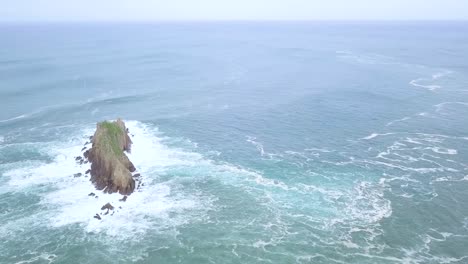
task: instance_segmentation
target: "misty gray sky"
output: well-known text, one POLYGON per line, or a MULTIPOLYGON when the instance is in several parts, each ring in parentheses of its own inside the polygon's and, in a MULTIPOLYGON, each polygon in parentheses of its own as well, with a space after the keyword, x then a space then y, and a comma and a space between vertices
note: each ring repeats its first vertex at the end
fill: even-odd
POLYGON ((169 20, 462 20, 468 20, 468 0, 0 0, 0 21, 136 21, 169 20))

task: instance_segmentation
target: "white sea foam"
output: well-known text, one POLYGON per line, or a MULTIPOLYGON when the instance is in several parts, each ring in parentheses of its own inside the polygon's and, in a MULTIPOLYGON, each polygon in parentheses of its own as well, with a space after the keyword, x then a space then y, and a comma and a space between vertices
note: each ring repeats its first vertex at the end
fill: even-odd
POLYGON ((434 179, 433 182, 457 182, 468 181, 468 175, 466 175, 462 178, 456 178, 451 176, 443 177, 439 177, 434 179))
POLYGON ((54 162, 50 163, 46 163, 39 166, 32 164, 29 166, 12 170, 5 173, 4 175, 10 177, 9 185, 14 186, 12 187, 23 189, 31 186, 50 183, 55 184, 80 170, 79 166, 75 164, 72 154, 79 155, 81 147, 80 142, 76 140, 73 140, 67 144, 58 144, 54 147, 49 147, 43 151, 47 152, 51 155, 55 156, 54 162))
POLYGON ((468 106, 468 102, 463 102, 460 101, 456 102, 443 102, 435 105, 433 106, 437 109, 435 111, 439 113, 440 112, 443 110, 446 105, 453 105, 453 104, 457 105, 468 106))
POLYGON ((393 121, 387 123, 386 126, 390 126, 396 123, 406 121, 412 118, 408 116, 406 117, 404 117, 400 119, 397 119, 393 121))
POLYGON ((1 136, 0 134, 0 144, 4 142, 5 141, 4 136, 1 136))
POLYGON ((351 204, 346 208, 347 212, 353 219, 357 220, 361 223, 375 223, 381 220, 381 219, 390 217, 392 213, 391 201, 384 198, 384 185, 376 185, 369 182, 360 182, 355 188, 354 196, 351 200, 351 204))
POLYGON ((328 188, 324 188, 313 185, 302 184, 298 184, 298 188, 305 193, 317 192, 318 193, 322 194, 328 201, 333 203, 337 201, 339 199, 346 195, 347 194, 342 191, 328 188))
POLYGON ((396 133, 373 133, 369 135, 365 137, 364 137, 360 139, 369 140, 375 138, 379 136, 383 136, 392 135, 396 133))
POLYGON ((262 157, 263 156, 265 155, 265 152, 262 144, 256 141, 255 142, 256 138, 256 137, 247 136, 247 140, 246 141, 254 145, 259 151, 262 157))
POLYGON ((334 151, 332 150, 330 150, 326 148, 307 148, 303 150, 308 151, 314 151, 312 152, 316 151, 318 152, 329 153, 334 151))
MULTIPOLYGON (((283 153, 293 156, 296 156, 301 157, 305 159, 307 161, 311 160, 305 153, 296 151, 288 150, 283 153)), ((320 155, 317 153, 312 153, 312 156, 318 157, 320 155)))
POLYGON ((15 262, 15 264, 19 264, 36 263, 54 263, 57 257, 58 256, 54 254, 44 253, 32 252, 28 252, 29 254, 34 255, 36 255, 27 260, 23 260, 21 261, 15 262))
POLYGON ((455 136, 440 134, 420 133, 404 132, 389 132, 387 133, 372 133, 365 137, 359 139, 363 140, 367 140, 382 136, 401 135, 406 135, 417 136, 417 138, 415 138, 405 137, 408 142, 423 144, 423 143, 417 141, 424 141, 428 142, 439 143, 446 139, 459 139, 468 140, 468 137, 463 137, 455 136))
POLYGON ((377 133, 374 133, 370 134, 370 135, 363 138, 361 138, 367 140, 372 139, 380 135, 377 133))
POLYGON ((25 118, 29 116, 30 115, 24 114, 14 117, 8 119, 0 120, 0 123, 3 123, 12 121, 25 118))
POLYGON ((428 84, 424 85, 419 83, 427 81, 427 79, 421 78, 418 79, 411 80, 409 84, 415 87, 418 87, 427 89, 431 91, 442 88, 438 85, 428 84))
POLYGON ((279 157, 283 157, 281 153, 270 153, 265 151, 264 148, 263 144, 257 141, 256 142, 256 137, 248 136, 247 137, 246 141, 250 143, 254 146, 256 147, 256 148, 259 152, 261 156, 271 160, 279 160, 278 156, 279 157))
POLYGON ((433 84, 432 82, 434 82, 441 78, 446 76, 452 73, 451 71, 445 70, 446 71, 438 72, 436 73, 431 76, 431 78, 421 78, 415 79, 410 81, 409 84, 415 87, 423 88, 431 91, 442 88, 440 85, 433 84))
MULTIPOLYGON (((395 140, 392 144, 385 147, 376 154, 375 159, 358 159, 353 162, 357 164, 361 163, 387 167, 392 169, 396 169, 408 172, 414 172, 420 174, 426 174, 440 172, 444 172, 453 173, 462 171, 467 167, 462 163, 455 160, 447 159, 446 155, 457 155, 458 151, 453 146, 453 140, 465 139, 462 137, 438 134, 399 132, 394 133, 386 133, 394 136, 395 140)), ((368 140, 383 134, 374 133, 367 137, 368 140)))
POLYGON ((429 147, 425 149, 429 149, 436 153, 443 154, 452 155, 456 155, 458 153, 456 149, 445 148, 437 147, 429 147))
POLYGON ((262 248, 265 252, 265 246, 267 246, 272 245, 271 241, 265 242, 267 241, 259 240, 253 243, 253 245, 254 248, 262 248))

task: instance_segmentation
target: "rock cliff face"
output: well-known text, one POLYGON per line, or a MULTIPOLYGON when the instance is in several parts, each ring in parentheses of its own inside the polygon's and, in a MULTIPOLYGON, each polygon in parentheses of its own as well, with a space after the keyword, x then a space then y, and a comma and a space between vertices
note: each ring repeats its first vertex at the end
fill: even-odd
POLYGON ((123 121, 119 119, 117 121, 111 122, 105 121, 97 124, 97 128, 92 139, 92 147, 84 153, 85 156, 91 164, 91 168, 90 172, 92 181, 98 190, 103 190, 108 193, 120 192, 120 194, 127 195, 131 194, 135 188, 135 182, 131 173, 135 171, 135 167, 124 152, 130 152, 132 143, 127 130, 123 121))

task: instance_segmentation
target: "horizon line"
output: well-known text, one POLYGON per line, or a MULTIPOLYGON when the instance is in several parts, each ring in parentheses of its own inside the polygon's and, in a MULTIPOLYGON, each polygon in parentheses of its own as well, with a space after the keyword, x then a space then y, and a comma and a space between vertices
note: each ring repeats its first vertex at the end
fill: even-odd
POLYGON ((28 24, 32 23, 45 24, 52 24, 83 23, 132 23, 136 24, 143 23, 166 23, 189 22, 261 22, 349 22, 353 23, 360 22, 370 22, 374 23, 385 22, 453 22, 468 22, 468 18, 464 19, 165 19, 143 20, 117 20, 103 19, 83 20, 79 19, 75 20, 54 20, 56 19, 48 20, 0 20, 0 24, 28 24))

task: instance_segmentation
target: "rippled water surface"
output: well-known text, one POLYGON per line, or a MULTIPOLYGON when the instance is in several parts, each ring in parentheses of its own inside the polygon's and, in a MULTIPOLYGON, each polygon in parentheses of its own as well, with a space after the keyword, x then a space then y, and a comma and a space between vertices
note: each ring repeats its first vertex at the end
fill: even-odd
POLYGON ((242 23, 224 23, 0 25, 0 263, 415 263, 468 263, 468 24, 458 23, 242 23), (88 165, 77 165, 74 160, 99 120, 124 118, 133 136, 134 146, 130 158, 143 176, 145 185, 125 202, 120 202, 121 195, 96 192, 87 178, 72 175, 88 170, 88 165), (107 201, 117 206, 115 212, 99 221, 93 217, 107 201), (87 196, 95 191, 99 198, 87 196))

